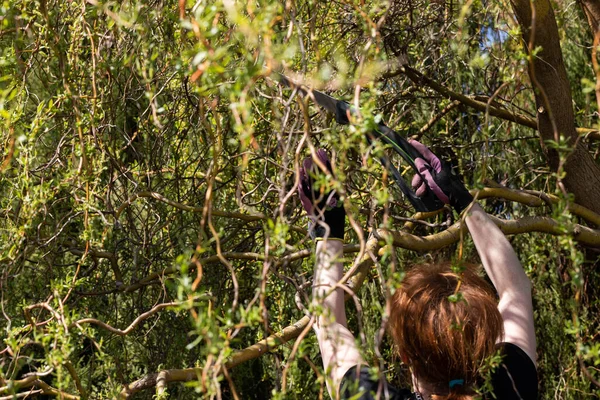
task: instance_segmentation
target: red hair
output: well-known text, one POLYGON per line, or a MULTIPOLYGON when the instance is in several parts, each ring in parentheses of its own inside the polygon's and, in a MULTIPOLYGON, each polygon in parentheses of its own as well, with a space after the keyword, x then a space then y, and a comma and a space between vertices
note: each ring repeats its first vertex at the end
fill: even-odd
POLYGON ((408 271, 400 287, 392 296, 389 330, 403 359, 407 359, 417 379, 433 392, 433 399, 470 399, 475 393, 474 389, 478 376, 478 371, 484 360, 495 352, 497 341, 503 333, 503 320, 497 308, 497 304, 492 287, 477 274, 477 266, 469 265, 459 274, 452 271, 449 263, 434 265, 416 265, 408 271), (462 380, 462 384, 457 384, 450 388, 450 381, 462 380))

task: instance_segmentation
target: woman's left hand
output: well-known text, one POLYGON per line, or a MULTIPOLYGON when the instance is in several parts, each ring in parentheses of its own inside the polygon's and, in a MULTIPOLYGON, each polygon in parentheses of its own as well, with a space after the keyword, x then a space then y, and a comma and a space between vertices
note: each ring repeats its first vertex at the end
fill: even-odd
POLYGON ((316 153, 318 163, 311 157, 307 157, 303 162, 300 172, 300 182, 298 188, 300 199, 311 220, 309 224, 309 231, 313 239, 332 238, 343 240, 346 214, 343 204, 335 190, 330 190, 327 194, 322 188, 317 188, 315 184, 316 178, 319 174, 326 174, 327 178, 333 179, 333 172, 329 158, 325 150, 319 149, 316 153))

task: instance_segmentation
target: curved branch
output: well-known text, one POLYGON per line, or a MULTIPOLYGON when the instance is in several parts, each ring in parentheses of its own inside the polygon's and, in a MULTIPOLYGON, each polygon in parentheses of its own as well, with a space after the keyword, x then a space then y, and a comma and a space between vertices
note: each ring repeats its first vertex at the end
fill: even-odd
POLYGON ((600 381, 596 380, 589 371, 580 355, 579 357, 578 355, 578 361, 581 369, 585 376, 595 385, 600 388, 600 381))
POLYGON ((122 274, 120 268, 118 264, 118 260, 116 254, 108 251, 91 249, 91 248, 86 251, 74 248, 69 248, 68 251, 74 255, 83 256, 87 254, 95 258, 104 258, 109 260, 115 279, 118 284, 123 282, 122 274))
POLYGON ((75 369, 70 361, 65 362, 65 366, 74 381, 79 393, 84 400, 88 398, 88 396, 87 392, 83 386, 81 382, 81 380, 75 369))
MULTIPOLYGON (((308 249, 304 249, 280 258, 272 257, 267 257, 263 254, 248 252, 232 252, 222 253, 223 258, 230 260, 240 260, 263 261, 271 260, 278 265, 294 261, 311 256, 312 251, 308 249)), ((161 271, 155 272, 128 286, 123 286, 120 290, 127 293, 134 291, 140 288, 154 283, 165 276, 171 275, 179 271, 178 267, 165 268, 161 271)), ((202 264, 207 264, 219 261, 219 255, 214 255, 191 262, 188 266, 188 270, 193 271, 197 267, 197 263, 202 264)), ((344 253, 354 253, 360 250, 360 245, 344 245, 344 253)))
MULTIPOLYGON (((69 394, 58 390, 50 386, 38 378, 40 377, 35 374, 32 374, 23 379, 6 381, 7 385, 0 388, 0 394, 9 393, 22 389, 34 387, 39 388, 43 394, 58 397, 61 399, 70 400, 80 400, 79 396, 69 394)), ((31 394, 28 391, 27 395, 31 394)))
MULTIPOLYGON (((546 198, 552 203, 556 204, 561 200, 557 196, 540 192, 528 191, 528 192, 505 188, 487 187, 480 190, 470 190, 474 197, 476 193, 479 193, 477 198, 481 199, 486 198, 495 197, 517 202, 534 207, 540 207, 547 204, 545 200, 546 198)), ((585 207, 575 203, 571 203, 569 206, 569 211, 573 214, 586 220, 596 226, 600 227, 600 215, 585 207)))
MULTIPOLYGON (((153 273, 128 286, 124 286, 120 289, 126 293, 133 291, 153 283, 161 278, 165 276, 174 274, 180 270, 179 267, 170 267, 153 273)), ((264 261, 266 258, 264 254, 248 252, 231 252, 227 253, 222 253, 222 256, 228 259, 264 261)), ((206 264, 220 261, 218 255, 214 255, 200 259, 193 262, 188 265, 189 270, 195 270, 197 264, 206 264)))
POLYGON ((94 318, 84 318, 74 322, 69 325, 70 328, 74 326, 78 326, 82 324, 91 324, 99 326, 115 334, 120 336, 124 336, 131 332, 138 324, 156 313, 161 310, 168 307, 176 306, 182 303, 172 302, 170 303, 165 303, 159 304, 154 307, 150 310, 146 312, 139 315, 125 330, 121 330, 113 327, 109 325, 102 321, 98 320, 94 318))

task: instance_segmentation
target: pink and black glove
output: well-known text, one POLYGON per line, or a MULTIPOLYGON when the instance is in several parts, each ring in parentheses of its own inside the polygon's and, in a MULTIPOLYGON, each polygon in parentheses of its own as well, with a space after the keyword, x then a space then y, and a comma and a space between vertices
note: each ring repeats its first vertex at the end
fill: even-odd
POLYGON ((319 149, 316 153, 317 158, 328 170, 323 172, 311 157, 307 157, 304 161, 300 170, 300 181, 298 190, 301 202, 310 217, 309 228, 309 232, 311 237, 318 240, 326 237, 338 239, 343 241, 346 213, 342 201, 340 201, 338 194, 333 190, 326 193, 320 188, 315 187, 315 177, 319 174, 327 173, 332 174, 332 168, 327 154, 324 149, 319 149))
POLYGON ((417 141, 413 140, 408 141, 423 157, 416 158, 414 162, 420 174, 415 174, 412 180, 412 185, 417 196, 422 196, 426 191, 428 186, 439 199, 446 204, 450 204, 459 214, 472 203, 473 198, 459 178, 452 171, 449 165, 438 158, 428 147, 417 141), (427 186, 421 177, 425 179, 427 186))

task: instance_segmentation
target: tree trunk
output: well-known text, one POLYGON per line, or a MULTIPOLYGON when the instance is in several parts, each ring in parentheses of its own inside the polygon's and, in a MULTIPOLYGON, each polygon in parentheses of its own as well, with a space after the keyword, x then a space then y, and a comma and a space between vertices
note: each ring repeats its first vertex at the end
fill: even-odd
POLYGON ((598 108, 600 111, 600 66, 598 62, 597 53, 598 46, 600 43, 600 0, 581 0, 580 3, 587 18, 593 38, 593 42, 591 56, 592 65, 596 76, 596 85, 595 89, 598 108))
MULTIPOLYGON (((574 194, 576 202, 600 214, 600 168, 582 144, 577 141, 570 85, 567 76, 561 51, 556 20, 549 0, 516 0, 511 0, 511 4, 519 22, 527 49, 541 48, 533 58, 533 62, 530 66, 529 73, 535 92, 537 110, 538 128, 542 141, 553 140, 561 135, 568 139, 571 146, 577 143, 576 147, 564 166, 566 174, 563 181, 568 191, 574 194)), ((551 168, 555 170, 560 166, 558 152, 543 145, 551 168)))
POLYGON ((599 30, 600 26, 600 0, 581 0, 580 3, 585 13, 593 35, 596 35, 599 30))

